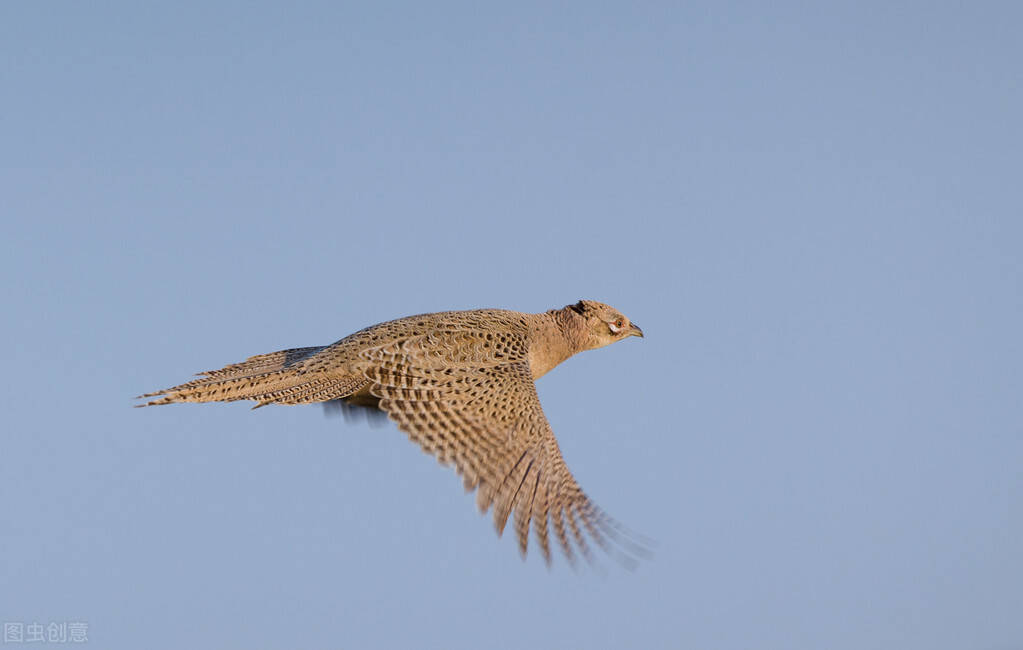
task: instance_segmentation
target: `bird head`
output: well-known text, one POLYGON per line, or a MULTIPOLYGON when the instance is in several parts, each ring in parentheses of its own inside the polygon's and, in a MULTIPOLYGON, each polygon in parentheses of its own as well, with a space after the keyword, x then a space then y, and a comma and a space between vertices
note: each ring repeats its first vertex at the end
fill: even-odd
POLYGON ((582 317, 586 333, 588 349, 596 349, 624 339, 631 336, 643 337, 643 331, 617 310, 605 304, 589 300, 581 300, 575 304, 567 306, 565 310, 570 310, 582 317))

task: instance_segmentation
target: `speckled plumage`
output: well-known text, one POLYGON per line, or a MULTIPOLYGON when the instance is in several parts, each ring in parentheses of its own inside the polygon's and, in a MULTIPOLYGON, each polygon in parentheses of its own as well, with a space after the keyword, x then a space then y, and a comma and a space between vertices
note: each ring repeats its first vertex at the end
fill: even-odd
POLYGON ((587 537, 611 552, 611 541, 633 553, 640 551, 623 529, 588 500, 568 469, 536 394, 534 381, 573 354, 613 343, 629 336, 642 336, 642 331, 610 306, 585 300, 561 309, 534 314, 492 309, 421 314, 371 326, 327 346, 291 349, 262 355, 209 372, 188 383, 141 396, 155 399, 141 406, 188 402, 255 400, 256 406, 333 401, 383 411, 414 441, 444 464, 453 464, 468 490, 476 489, 481 513, 491 508, 499 535, 512 515, 521 552, 525 556, 531 527, 546 562, 551 562, 549 526, 568 559, 574 559, 573 545, 588 558, 587 537))

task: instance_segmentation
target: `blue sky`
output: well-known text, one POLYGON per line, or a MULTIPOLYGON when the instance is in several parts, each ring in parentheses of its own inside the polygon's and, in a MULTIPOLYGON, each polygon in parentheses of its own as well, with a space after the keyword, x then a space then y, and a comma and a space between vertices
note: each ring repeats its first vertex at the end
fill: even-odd
POLYGON ((0 620, 14 623, 85 621, 97 647, 516 648, 1023 648, 1023 374, 1022 47, 1015 3, 859 3, 441 4, 79 3, 7 3, 0 11, 0 189, 6 382, 0 475, 0 620), (513 535, 498 540, 450 469, 441 468, 395 429, 328 418, 316 407, 249 409, 243 404, 131 409, 132 396, 264 351, 330 343, 366 325, 412 313, 489 306, 540 312, 581 299, 608 301, 640 324, 648 336, 575 357, 537 382, 541 398, 573 473, 598 505, 657 542, 656 556, 631 573, 611 566, 605 575, 518 557, 513 535))

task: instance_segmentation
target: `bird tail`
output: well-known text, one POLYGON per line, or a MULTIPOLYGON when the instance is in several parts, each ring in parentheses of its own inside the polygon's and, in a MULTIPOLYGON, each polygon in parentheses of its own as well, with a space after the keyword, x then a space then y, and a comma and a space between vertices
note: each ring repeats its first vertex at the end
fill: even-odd
POLYGON ((363 378, 318 372, 303 372, 302 363, 324 347, 308 347, 280 351, 251 357, 245 361, 229 365, 221 369, 199 373, 199 378, 170 388, 141 395, 137 399, 158 398, 136 406, 140 407, 185 402, 201 402, 255 400, 259 402, 254 409, 271 403, 298 404, 335 399, 356 391, 367 381, 363 378))

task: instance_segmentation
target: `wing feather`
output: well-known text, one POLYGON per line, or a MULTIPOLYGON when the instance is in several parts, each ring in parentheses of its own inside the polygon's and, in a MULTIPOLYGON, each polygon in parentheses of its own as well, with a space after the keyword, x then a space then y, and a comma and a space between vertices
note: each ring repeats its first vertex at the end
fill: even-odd
POLYGON ((548 565, 551 559, 549 532, 551 526, 566 558, 574 563, 577 550, 586 559, 592 559, 587 536, 602 549, 609 549, 606 519, 583 492, 567 467, 539 401, 528 363, 525 336, 505 336, 498 340, 500 356, 494 357, 495 343, 482 332, 453 330, 429 332, 364 350, 355 366, 371 383, 370 391, 380 399, 380 406, 415 443, 442 462, 452 464, 468 490, 477 489, 476 502, 482 513, 492 508, 495 526, 500 535, 512 515, 521 554, 526 555, 530 530, 534 532, 541 553, 548 565))

